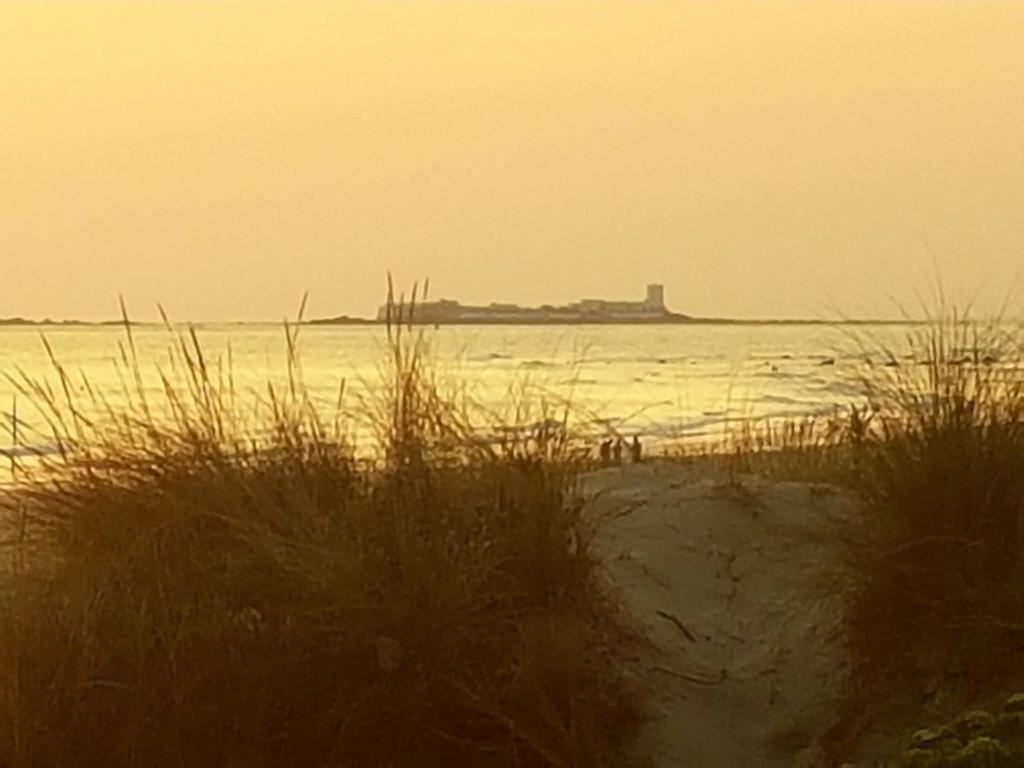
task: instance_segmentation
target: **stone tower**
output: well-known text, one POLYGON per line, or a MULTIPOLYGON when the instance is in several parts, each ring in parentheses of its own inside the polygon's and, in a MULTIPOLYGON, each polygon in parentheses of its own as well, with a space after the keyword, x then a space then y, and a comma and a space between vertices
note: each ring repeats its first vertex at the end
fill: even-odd
POLYGON ((645 304, 652 310, 664 311, 666 309, 665 302, 665 297, 664 286, 661 284, 656 284, 652 283, 647 286, 647 291, 645 304))

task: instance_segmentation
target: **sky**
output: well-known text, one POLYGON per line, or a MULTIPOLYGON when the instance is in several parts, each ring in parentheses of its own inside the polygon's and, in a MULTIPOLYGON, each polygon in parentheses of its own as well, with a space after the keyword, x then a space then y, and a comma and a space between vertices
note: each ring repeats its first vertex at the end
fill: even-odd
POLYGON ((1020 0, 378 0, 0 0, 0 316, 114 318, 123 293, 134 316, 145 320, 159 302, 178 320, 276 320, 292 315, 308 289, 310 316, 371 315, 383 297, 388 271, 402 287, 429 278, 432 296, 472 302, 566 303, 582 297, 641 298, 646 282, 664 282, 670 308, 689 314, 752 317, 892 316, 895 304, 912 308, 939 278, 953 298, 993 308, 1024 279, 1024 6, 1020 0))

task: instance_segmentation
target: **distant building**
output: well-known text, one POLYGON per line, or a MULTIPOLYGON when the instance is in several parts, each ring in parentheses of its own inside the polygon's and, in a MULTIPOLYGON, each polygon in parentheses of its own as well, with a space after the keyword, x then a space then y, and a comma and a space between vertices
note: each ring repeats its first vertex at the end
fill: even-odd
POLYGON ((656 284, 652 283, 647 286, 647 293, 646 304, 653 309, 658 310, 666 310, 665 299, 665 293, 663 284, 656 284))
POLYGON ((647 288, 647 293, 645 301, 614 301, 595 299, 585 299, 568 307, 578 311, 584 315, 609 315, 644 316, 662 314, 666 313, 663 284, 649 284, 647 288))
MULTIPOLYGON (((564 306, 545 305, 538 308, 525 308, 515 304, 494 302, 486 306, 470 306, 448 299, 418 303, 413 310, 412 322, 428 324, 464 323, 526 323, 649 322, 686 320, 686 316, 673 313, 666 308, 664 285, 653 283, 647 286, 646 298, 640 301, 616 301, 600 299, 586 299, 564 306)), ((387 305, 382 305, 378 312, 377 321, 385 321, 390 315, 387 305)))

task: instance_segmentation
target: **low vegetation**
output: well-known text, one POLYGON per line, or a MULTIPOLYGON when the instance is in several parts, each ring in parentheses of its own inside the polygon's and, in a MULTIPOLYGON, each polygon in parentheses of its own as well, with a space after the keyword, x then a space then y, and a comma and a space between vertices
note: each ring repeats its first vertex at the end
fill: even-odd
MULTIPOLYGON (((576 480, 586 458, 571 436, 565 408, 532 410, 527 397, 510 397, 511 420, 476 410, 466 394, 447 391, 428 362, 424 337, 405 327, 398 308, 391 326, 391 357, 376 396, 326 420, 304 392, 295 332, 289 328, 288 384, 268 387, 255 411, 239 407, 228 370, 209 364, 194 333, 179 336, 158 396, 144 385, 127 326, 118 406, 54 364, 55 383, 18 379, 20 391, 46 418, 59 452, 22 467, 18 493, 7 497, 2 601, 11 618, 0 630, 0 764, 15 766, 165 765, 614 766, 631 764, 630 743, 644 716, 644 694, 628 663, 642 643, 603 592, 589 548, 594 532, 582 510, 576 480), (371 421, 379 450, 361 455, 346 438, 353 418, 371 421)), ((744 426, 711 460, 733 474, 755 472, 844 486, 861 500, 859 516, 836 533, 846 546, 841 642, 847 670, 844 715, 822 742, 837 757, 848 758, 864 731, 989 700, 993 692, 1024 684, 1024 383, 1020 329, 950 313, 912 331, 901 350, 862 339, 864 402, 843 412, 796 422, 744 426)), ((1021 764, 1020 702, 1015 697, 1001 713, 967 715, 944 728, 915 734, 901 759, 907 768, 1021 764)))
POLYGON ((850 586, 844 636, 851 663, 855 698, 869 700, 878 688, 896 690, 922 701, 940 691, 970 698, 994 683, 1024 673, 1019 660, 1024 646, 1024 541, 1021 528, 1024 511, 1024 378, 1019 367, 1024 347, 1019 332, 1007 323, 980 323, 952 312, 910 335, 907 354, 883 348, 886 364, 868 367, 863 379, 869 408, 854 419, 849 438, 853 449, 848 476, 865 509, 850 540, 850 586))
POLYGON ((1016 694, 1008 699, 999 711, 975 710, 964 713, 945 725, 916 731, 907 739, 907 747, 900 757, 898 763, 899 768, 1017 768, 1024 764, 1024 694, 1016 694))
MULTIPOLYGON (((1024 339, 1020 326, 1004 320, 981 322, 966 314, 940 308, 928 324, 912 328, 899 348, 865 336, 855 338, 855 352, 864 362, 859 381, 865 400, 833 415, 776 423, 748 423, 733 431, 717 454, 718 466, 734 474, 752 473, 843 486, 860 500, 861 515, 834 532, 842 539, 846 555, 842 583, 831 584, 843 597, 842 630, 838 636, 847 664, 845 713, 824 739, 838 760, 847 758, 864 732, 919 718, 924 711, 945 711, 979 701, 1009 685, 1024 683, 1024 381, 1024 339)), ((984 762, 927 762, 919 755, 911 765, 990 765, 984 762)), ((959 745, 973 754, 980 746, 959 745)))
POLYGON ((720 444, 705 447, 706 454, 714 458, 718 469, 734 477, 745 475, 760 475, 779 479, 810 482, 847 483, 844 471, 851 459, 851 419, 857 419, 859 411, 842 412, 838 410, 829 415, 809 415, 798 419, 789 418, 742 421, 727 431, 720 444))
POLYGON ((533 430, 509 430, 495 443, 474 438, 472 416, 432 380, 422 340, 394 318, 390 361, 380 398, 359 408, 376 423, 381 449, 373 462, 357 457, 341 420, 324 420, 304 394, 294 333, 289 329, 289 386, 268 389, 255 413, 238 407, 228 375, 206 360, 195 333, 181 336, 158 398, 144 387, 127 325, 123 394, 115 407, 55 364, 56 386, 21 378, 18 386, 49 421, 60 452, 22 468, 21 488, 6 499, 8 565, 0 592, 8 618, 0 629, 0 765, 21 766, 617 766, 630 764, 629 743, 643 717, 642 696, 626 676, 624 660, 638 642, 600 588, 588 546, 592 536, 577 496, 575 455, 567 433, 547 420, 533 430))

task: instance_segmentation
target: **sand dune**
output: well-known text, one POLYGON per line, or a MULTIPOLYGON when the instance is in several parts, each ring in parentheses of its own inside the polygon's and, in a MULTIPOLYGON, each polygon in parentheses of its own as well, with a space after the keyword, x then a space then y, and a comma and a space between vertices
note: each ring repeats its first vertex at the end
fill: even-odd
POLYGON ((834 718, 841 668, 833 643, 838 611, 827 585, 836 572, 835 536, 827 536, 838 520, 854 512, 853 501, 832 489, 795 483, 775 483, 748 477, 736 485, 707 471, 667 464, 651 464, 598 471, 584 478, 584 489, 592 515, 626 513, 604 526, 596 544, 614 588, 659 650, 641 665, 657 684, 660 714, 645 733, 643 748, 651 750, 657 767, 750 768, 818 764, 813 740, 834 718))

